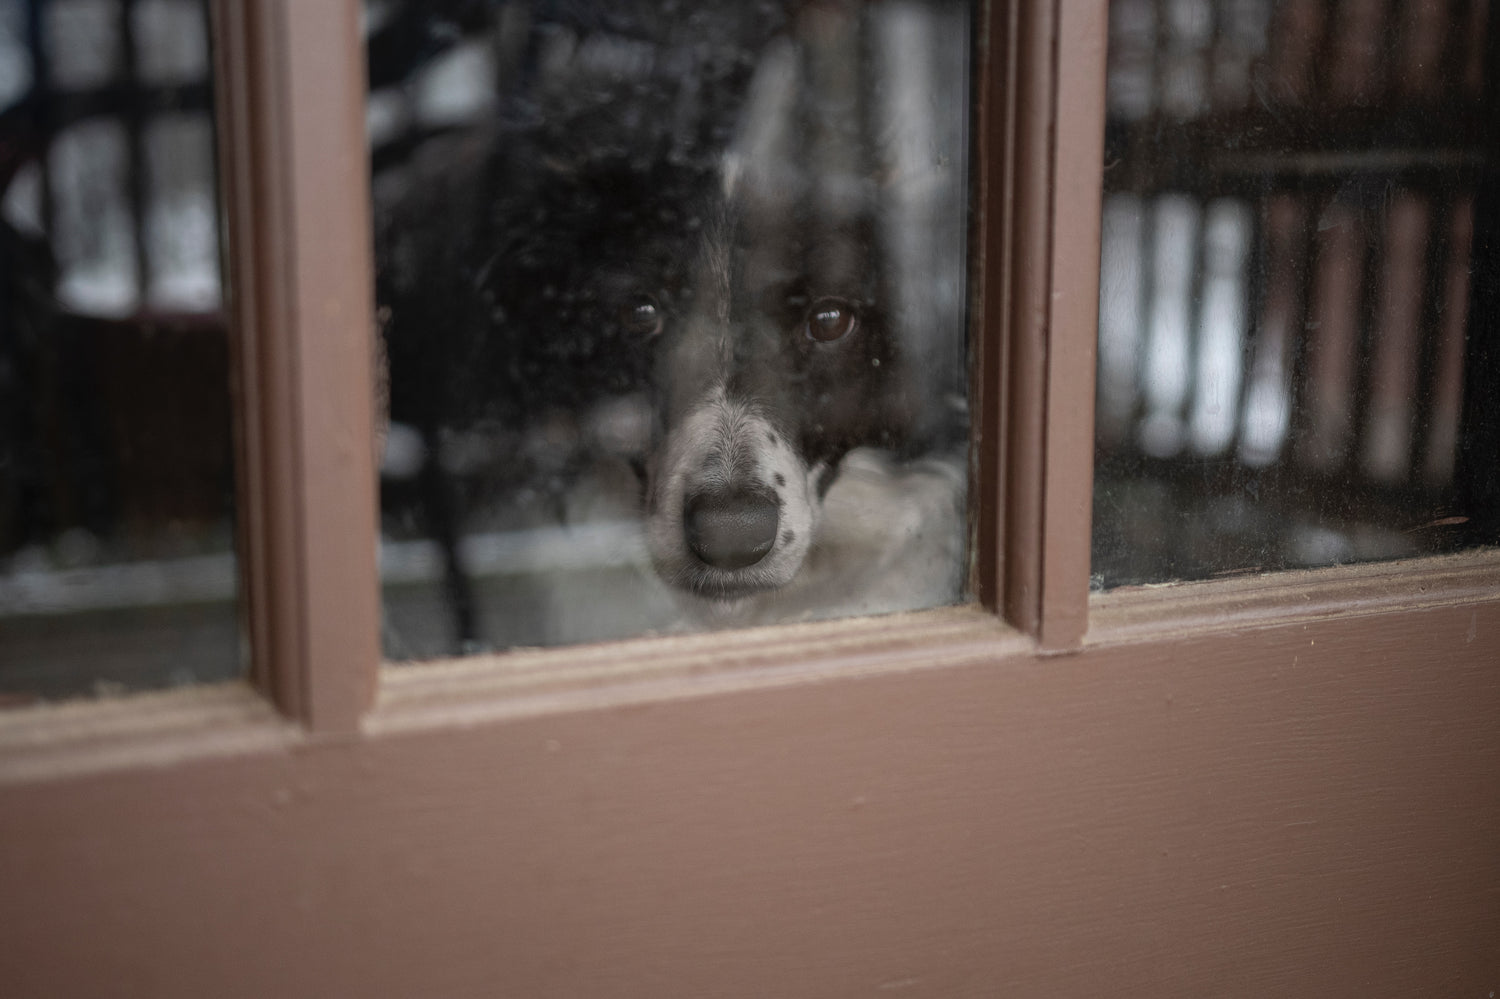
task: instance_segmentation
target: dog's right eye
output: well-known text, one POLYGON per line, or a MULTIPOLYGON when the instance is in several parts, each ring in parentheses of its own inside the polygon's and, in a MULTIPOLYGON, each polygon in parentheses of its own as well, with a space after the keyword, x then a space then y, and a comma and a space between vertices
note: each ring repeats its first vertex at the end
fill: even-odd
POLYGON ((805 329, 808 336, 814 340, 827 343, 842 339, 857 328, 858 320, 854 308, 850 303, 834 298, 823 298, 815 302, 807 313, 805 329))
POLYGON ((631 335, 646 338, 655 336, 661 331, 663 322, 662 310, 656 299, 648 295, 639 295, 626 302, 621 308, 620 322, 625 331, 631 335))

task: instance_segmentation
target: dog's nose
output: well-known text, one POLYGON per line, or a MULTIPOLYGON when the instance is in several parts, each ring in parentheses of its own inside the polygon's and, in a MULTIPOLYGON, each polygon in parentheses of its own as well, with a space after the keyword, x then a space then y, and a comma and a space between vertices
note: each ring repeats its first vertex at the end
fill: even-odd
POLYGON ((689 548, 704 564, 726 570, 745 568, 762 560, 772 550, 778 530, 778 508, 774 495, 761 490, 738 489, 696 493, 685 502, 684 520, 689 548))

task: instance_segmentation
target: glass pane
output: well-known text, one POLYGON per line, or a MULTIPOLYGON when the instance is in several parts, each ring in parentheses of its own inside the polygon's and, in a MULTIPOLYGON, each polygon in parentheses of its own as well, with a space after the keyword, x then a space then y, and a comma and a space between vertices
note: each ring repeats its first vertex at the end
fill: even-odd
POLYGON ((1497 355, 1492 328, 1497 212, 1496 115, 1487 62, 1496 23, 1480 0, 1435 0, 1393 5, 1337 0, 1114 0, 1111 7, 1099 343, 1094 554, 1095 583, 1106 586, 1411 556, 1495 541, 1497 422, 1481 390, 1494 382, 1497 355))
POLYGON ((160 0, 0 0, 0 704, 221 680, 241 674, 233 538, 228 336, 221 298, 206 10, 201 3, 160 0))
POLYGON ((899 610, 958 602, 964 596, 967 411, 965 241, 969 8, 949 0, 747 4, 370 2, 366 4, 379 307, 390 378, 382 474, 387 653, 394 658, 899 610))

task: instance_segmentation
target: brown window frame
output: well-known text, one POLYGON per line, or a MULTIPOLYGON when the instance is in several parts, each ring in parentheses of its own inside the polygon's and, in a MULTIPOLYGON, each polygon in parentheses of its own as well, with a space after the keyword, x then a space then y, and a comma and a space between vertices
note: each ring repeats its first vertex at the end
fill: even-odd
MULTIPOLYGON (((316 731, 354 731, 379 685, 379 596, 371 546, 375 520, 371 456, 347 445, 370 437, 372 332, 368 186, 363 139, 364 87, 357 42, 351 54, 347 13, 331 5, 312 11, 224 3, 217 7, 226 126, 222 157, 229 212, 230 286, 247 290, 233 300, 241 350, 243 507, 249 511, 242 547, 255 683, 288 715, 316 731), (332 316, 344 336, 328 337, 332 316)), ((1023 5, 989 22, 983 51, 999 50, 1016 39, 1011 81, 1000 81, 982 58, 976 92, 976 200, 974 293, 976 492, 972 589, 985 615, 972 615, 978 639, 996 612, 1051 651, 1078 647, 1087 623, 1096 273, 1071 274, 1061 295, 1051 277, 1075 260, 1097 257, 1102 126, 1097 107, 1102 87, 1103 8, 1096 4, 1048 9, 1023 5), (1054 76, 1048 38, 1058 32, 1093 38, 1100 58, 1088 73, 1054 76), (1053 131, 1054 116, 1071 127, 1053 131)), ((617 643, 612 654, 647 672, 663 657, 661 640, 617 643)), ((544 658, 556 672, 581 653, 562 649, 544 658)), ((818 631, 802 633, 815 655, 818 631)))
POLYGON ((978 46, 972 271, 975 309, 974 606, 900 615, 389 667, 379 664, 367 174, 357 0, 218 0, 214 6, 231 300, 238 337, 242 543, 252 683, 0 713, 0 975, 10 995, 421 994, 613 995, 1056 994, 1481 994, 1500 978, 1500 862, 1492 846, 1500 823, 1500 558, 1491 552, 1089 596, 1089 511, 1106 2, 1098 0, 992 0, 978 46))

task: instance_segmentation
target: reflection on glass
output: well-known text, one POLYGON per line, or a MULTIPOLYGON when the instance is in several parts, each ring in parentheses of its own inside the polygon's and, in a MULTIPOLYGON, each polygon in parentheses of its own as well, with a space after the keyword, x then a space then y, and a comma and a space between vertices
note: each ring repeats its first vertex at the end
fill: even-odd
POLYGON ((200 0, 0 0, 0 704, 218 680, 240 674, 231 513, 232 484, 227 333, 221 307, 206 12, 200 0))
POLYGON ((907 609, 962 599, 967 430, 964 259, 968 8, 950 0, 794 3, 386 3, 366 4, 379 307, 389 378, 382 474, 387 653, 394 658, 907 609))
POLYGON ((1493 97, 1484 87, 1495 20, 1484 0, 1437 0, 1397 5, 1311 0, 1116 0, 1111 4, 1099 342, 1094 558, 1095 583, 1106 586, 1425 554, 1494 541, 1500 528, 1496 472, 1500 426, 1475 388, 1494 382, 1492 284, 1470 276, 1490 273, 1497 185, 1493 97))

